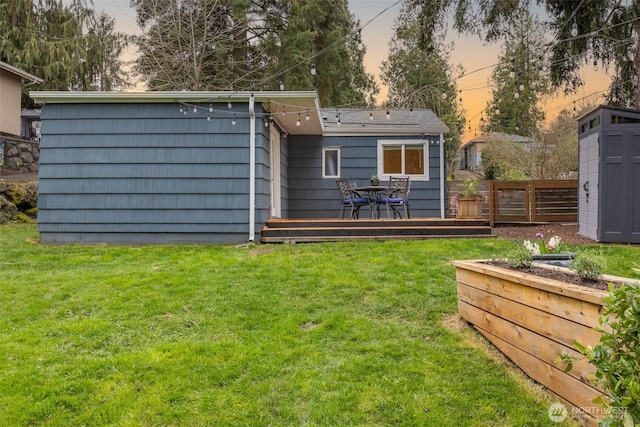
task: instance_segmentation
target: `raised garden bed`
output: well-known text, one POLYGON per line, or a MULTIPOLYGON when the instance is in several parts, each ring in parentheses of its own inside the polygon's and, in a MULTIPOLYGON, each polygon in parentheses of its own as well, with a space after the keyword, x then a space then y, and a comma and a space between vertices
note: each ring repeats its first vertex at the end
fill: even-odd
MULTIPOLYGON (((579 285, 493 265, 485 261, 451 261, 456 268, 459 314, 533 379, 546 387, 564 403, 576 409, 572 413, 580 413, 581 420, 588 425, 598 425, 592 414, 598 411, 592 400, 602 394, 589 380, 596 370, 573 347, 574 341, 586 345, 596 345, 600 339, 600 333, 594 330, 603 309, 603 298, 607 295, 607 291, 579 285), (578 358, 570 372, 564 372, 565 365, 559 361, 562 354, 569 354, 578 358)), ((605 281, 633 283, 633 280, 609 276, 604 276, 605 281)), ((559 267, 551 267, 559 274, 570 273, 570 270, 559 267)))

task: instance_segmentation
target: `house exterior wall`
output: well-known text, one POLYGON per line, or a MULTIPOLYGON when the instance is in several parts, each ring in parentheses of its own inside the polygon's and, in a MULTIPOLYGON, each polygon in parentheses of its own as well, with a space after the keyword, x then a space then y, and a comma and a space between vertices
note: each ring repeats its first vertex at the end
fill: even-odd
POLYGON ((0 69, 0 133, 4 133, 17 136, 20 136, 20 119, 21 97, 21 77, 5 70, 0 69))
MULTIPOLYGON (((42 111, 42 124, 38 226, 42 242, 170 243, 176 242, 233 243, 247 241, 249 234, 249 118, 246 104, 234 104, 233 109, 206 120, 206 105, 197 113, 180 114, 177 103, 155 104, 45 104, 42 111), (231 116, 237 112, 236 126, 232 125, 231 116)), ((268 217, 268 138, 260 130, 265 126, 256 126, 256 231, 268 217)))
MULTIPOLYGON (((384 136, 289 136, 289 184, 288 188, 289 200, 288 218, 339 218, 340 201, 335 178, 322 178, 322 147, 339 147, 341 159, 340 177, 345 178, 362 186, 369 185, 371 176, 377 173, 378 140, 420 140, 419 136, 406 137, 384 136)), ((440 183, 439 136, 427 136, 429 164, 429 181, 412 180, 409 198, 411 217, 440 217, 440 183)))

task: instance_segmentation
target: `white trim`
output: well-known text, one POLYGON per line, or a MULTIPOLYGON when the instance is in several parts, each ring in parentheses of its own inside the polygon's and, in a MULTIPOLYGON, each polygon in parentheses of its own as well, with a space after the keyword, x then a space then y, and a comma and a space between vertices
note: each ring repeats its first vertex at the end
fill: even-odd
POLYGON ((0 68, 20 77, 29 80, 33 83, 43 83, 44 80, 25 71, 12 66, 4 62, 0 61, 0 68))
POLYGON ((414 181, 430 181, 429 172, 429 140, 423 139, 411 139, 395 140, 391 139, 387 140, 383 139, 379 139, 377 142, 377 174, 381 180, 388 180, 390 176, 408 176, 414 181), (422 145, 424 149, 424 162, 425 160, 424 168, 425 172, 423 175, 411 174, 405 174, 404 171, 400 173, 385 174, 383 171, 384 167, 383 160, 384 159, 383 150, 383 146, 392 146, 395 145, 402 146, 402 154, 403 170, 404 168, 405 155, 404 151, 406 145, 422 145))
POLYGON ((256 102, 289 102, 302 101, 317 102, 317 95, 315 91, 293 91, 281 92, 269 91, 261 92, 239 91, 158 91, 136 92, 120 92, 112 91, 96 92, 80 91, 76 92, 66 91, 30 91, 30 97, 39 104, 54 103, 137 103, 141 102, 148 103, 189 102, 226 102, 230 101, 235 102, 246 101, 253 96, 256 102))
POLYGON ((254 97, 250 95, 249 102, 250 128, 249 138, 250 152, 249 165, 250 169, 249 186, 249 235, 248 240, 252 242, 255 240, 255 228, 256 208, 255 204, 256 196, 256 126, 255 102, 254 97))
MULTIPOLYGON (((446 196, 445 189, 446 178, 445 167, 445 140, 444 135, 442 132, 440 135, 440 170, 440 216, 443 220, 446 216, 446 210, 445 212, 446 205, 445 200, 446 196)), ((448 203, 448 199, 446 202, 448 203)))
POLYGON ((322 179, 329 178, 340 178, 341 170, 341 147, 337 146, 333 146, 329 147, 322 147, 322 179), (337 175, 328 175, 325 168, 326 164, 326 151, 337 151, 337 175))

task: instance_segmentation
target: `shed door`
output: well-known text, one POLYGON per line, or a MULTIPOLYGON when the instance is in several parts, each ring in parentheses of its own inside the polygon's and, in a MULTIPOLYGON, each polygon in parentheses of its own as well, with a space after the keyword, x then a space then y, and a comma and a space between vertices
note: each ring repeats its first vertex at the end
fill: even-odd
POLYGON ((595 133, 583 138, 579 140, 579 170, 578 193, 578 219, 579 225, 578 232, 579 234, 594 240, 598 239, 597 229, 598 225, 598 212, 599 164, 599 134, 595 133))
POLYGON ((280 136, 279 132, 272 126, 270 129, 270 214, 272 218, 281 218, 281 181, 280 136))
POLYGON ((601 213, 602 217, 602 224, 601 241, 610 242, 640 243, 640 195, 638 189, 640 185, 640 130, 622 130, 620 131, 610 131, 606 133, 606 141, 602 144, 603 160, 603 180, 601 213))

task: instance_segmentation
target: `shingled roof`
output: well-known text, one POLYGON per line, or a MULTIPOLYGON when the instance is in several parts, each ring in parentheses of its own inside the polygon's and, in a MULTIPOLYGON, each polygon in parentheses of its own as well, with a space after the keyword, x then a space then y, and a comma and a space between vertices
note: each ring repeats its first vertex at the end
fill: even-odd
POLYGON ((449 132, 449 129, 443 121, 437 117, 433 111, 428 109, 403 110, 388 110, 353 109, 322 109, 321 111, 325 134, 362 134, 397 135, 401 134, 414 135, 438 135, 449 132))

